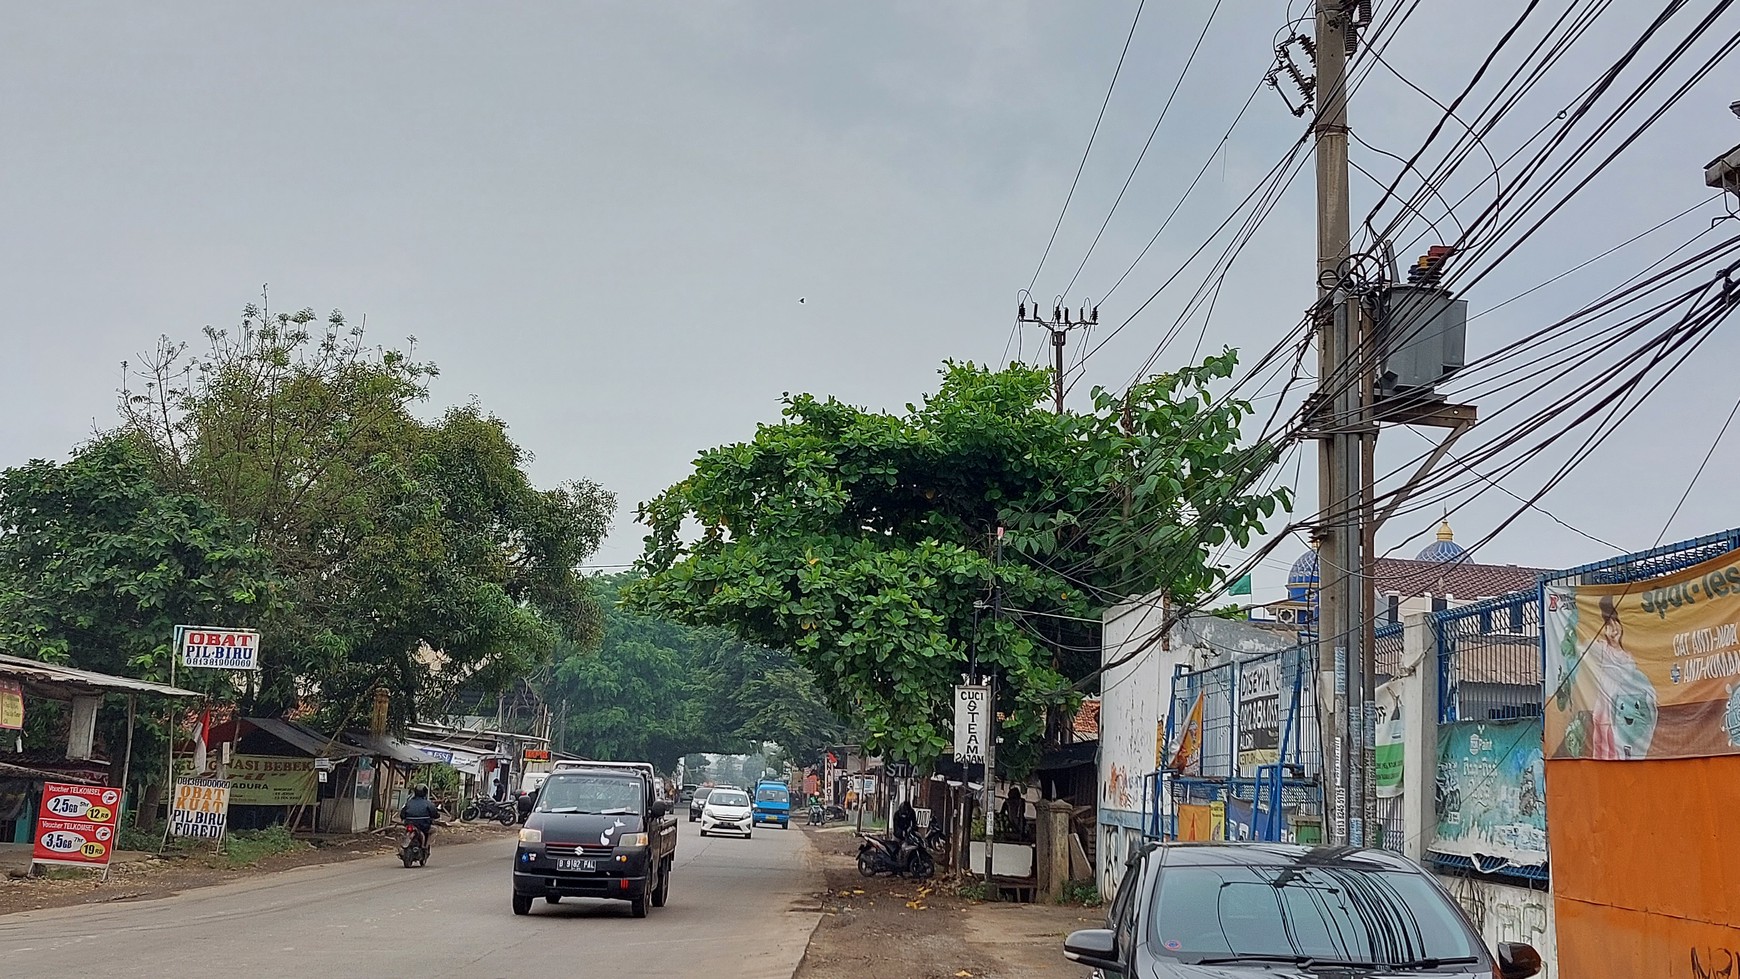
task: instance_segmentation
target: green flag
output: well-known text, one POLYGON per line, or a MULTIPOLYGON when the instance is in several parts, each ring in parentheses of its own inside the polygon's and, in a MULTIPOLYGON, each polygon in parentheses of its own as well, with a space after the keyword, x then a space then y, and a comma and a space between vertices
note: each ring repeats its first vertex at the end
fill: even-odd
POLYGON ((1252 575, 1248 573, 1236 579, 1231 583, 1228 590, 1228 594, 1233 596, 1248 595, 1252 594, 1252 575))

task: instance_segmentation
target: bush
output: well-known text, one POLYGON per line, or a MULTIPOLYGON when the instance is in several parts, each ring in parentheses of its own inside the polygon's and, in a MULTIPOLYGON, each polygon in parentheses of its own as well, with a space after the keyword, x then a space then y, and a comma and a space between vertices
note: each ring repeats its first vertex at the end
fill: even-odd
POLYGON ((1065 905, 1077 905, 1085 907, 1096 907, 1102 905, 1102 900, 1098 891, 1096 882, 1091 880, 1073 881, 1066 884, 1063 893, 1059 899, 1059 903, 1065 905))

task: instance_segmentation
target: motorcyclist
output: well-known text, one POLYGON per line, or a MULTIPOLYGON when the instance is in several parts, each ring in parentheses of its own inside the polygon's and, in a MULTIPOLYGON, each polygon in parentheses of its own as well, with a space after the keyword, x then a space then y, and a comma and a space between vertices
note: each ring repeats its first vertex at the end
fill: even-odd
POLYGON ((418 785, 413 790, 412 798, 408 799, 401 808, 400 815, 407 825, 414 827, 422 833, 425 843, 425 847, 429 847, 434 824, 440 813, 439 808, 430 800, 428 786, 418 785))
POLYGON ((916 813, 909 800, 903 800, 894 815, 892 822, 892 834, 897 846, 897 862, 902 873, 906 871, 918 846, 916 813))

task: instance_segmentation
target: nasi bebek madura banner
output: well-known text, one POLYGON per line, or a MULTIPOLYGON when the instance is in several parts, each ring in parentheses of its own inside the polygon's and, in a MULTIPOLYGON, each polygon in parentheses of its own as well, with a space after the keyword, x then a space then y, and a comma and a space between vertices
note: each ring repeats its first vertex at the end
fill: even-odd
POLYGON ((1732 552, 1668 576, 1617 585, 1549 585, 1546 590, 1544 747, 1547 758, 1614 760, 1678 758, 1740 754, 1740 553, 1732 552))

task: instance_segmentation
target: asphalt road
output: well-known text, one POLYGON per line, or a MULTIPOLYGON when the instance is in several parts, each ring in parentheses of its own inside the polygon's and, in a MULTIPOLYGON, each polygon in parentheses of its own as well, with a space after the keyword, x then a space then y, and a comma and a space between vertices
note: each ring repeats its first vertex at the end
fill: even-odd
POLYGON ((267 875, 243 883, 203 888, 162 900, 27 912, 0 917, 0 973, 9 976, 142 976, 332 979, 358 975, 473 978, 577 975, 629 979, 698 971, 741 979, 790 979, 819 918, 816 893, 822 885, 803 832, 761 829, 749 840, 699 837, 683 810, 670 902, 639 921, 630 917, 626 903, 567 899, 555 907, 538 901, 530 917, 515 917, 510 908, 511 839, 435 849, 429 867, 406 870, 390 855, 267 875))

